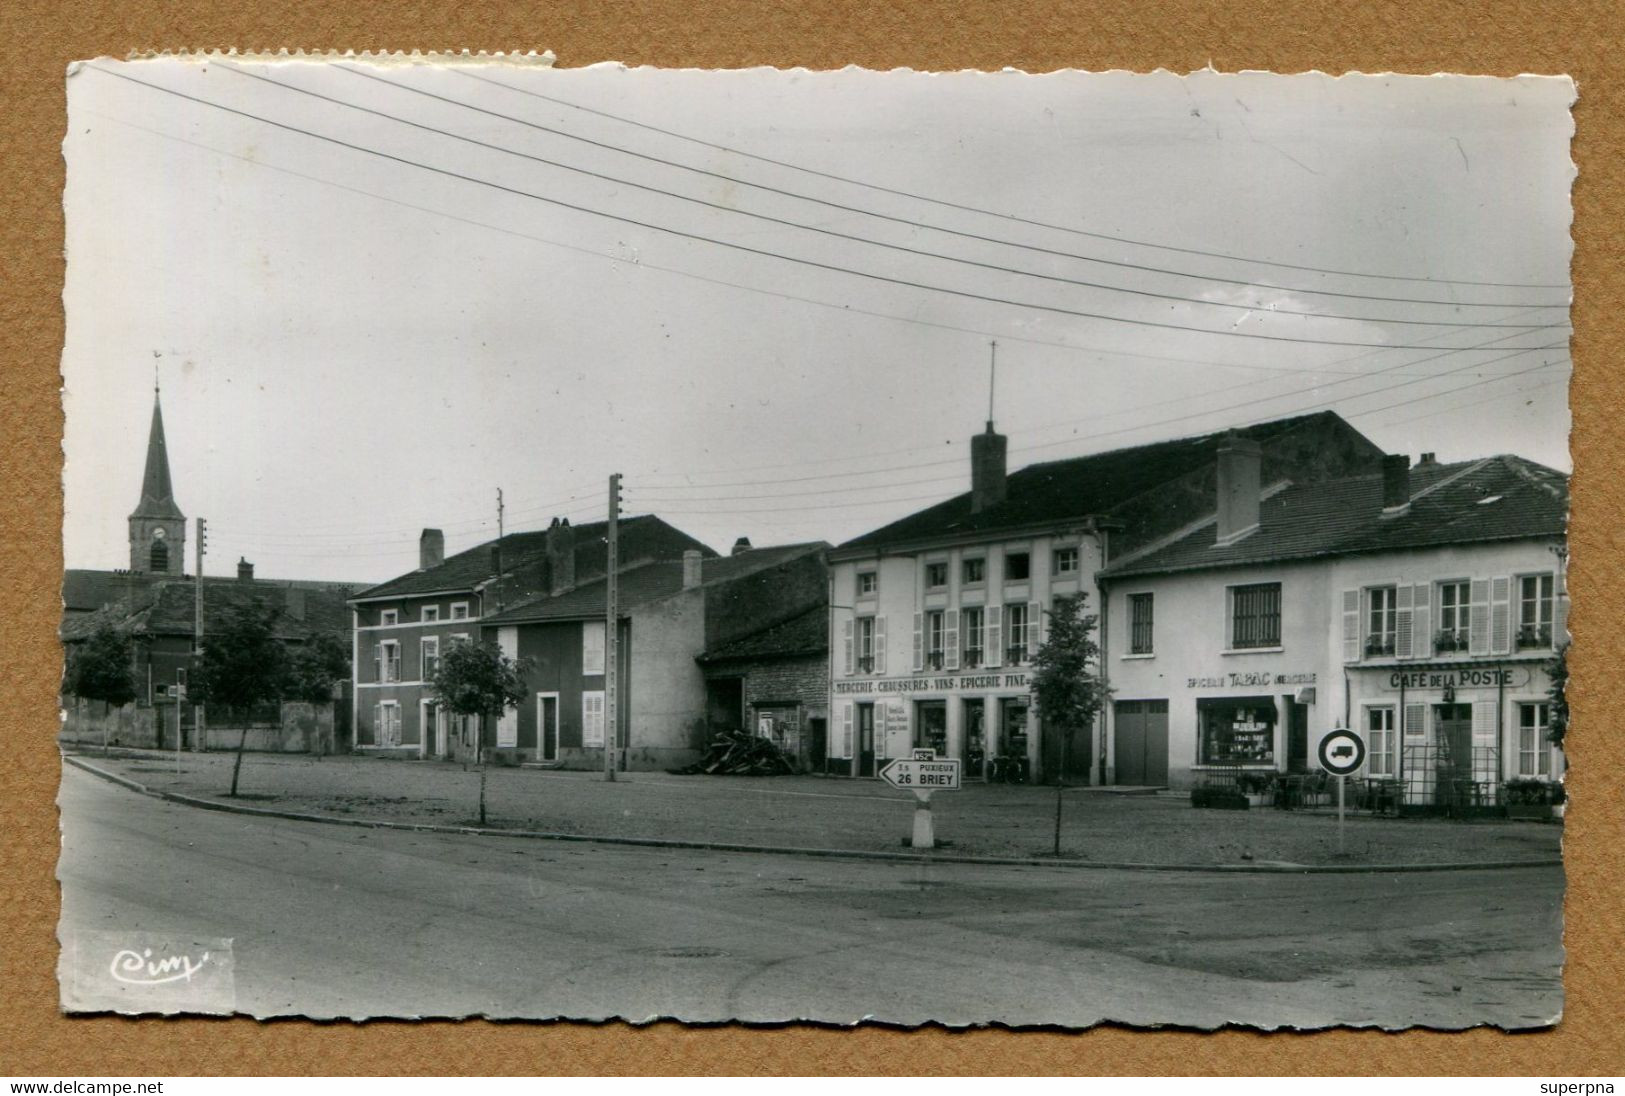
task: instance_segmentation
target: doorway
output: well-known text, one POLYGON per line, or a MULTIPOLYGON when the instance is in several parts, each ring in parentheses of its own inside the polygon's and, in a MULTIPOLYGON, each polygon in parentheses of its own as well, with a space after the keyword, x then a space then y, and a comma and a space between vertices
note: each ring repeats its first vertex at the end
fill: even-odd
POLYGON ((940 701, 920 701, 917 706, 916 731, 913 745, 917 748, 929 748, 934 750, 939 757, 948 757, 947 742, 947 702, 940 701))
POLYGON ((555 692, 537 693, 537 757, 539 761, 549 762, 558 761, 559 729, 559 694, 555 692))
POLYGON ((1309 769, 1308 718, 1308 705, 1296 703, 1293 697, 1289 695, 1282 698, 1282 704, 1287 714, 1287 771, 1291 773, 1307 773, 1309 769))
POLYGON ((985 779, 985 769, 987 750, 986 701, 979 699, 966 699, 963 703, 963 716, 962 757, 965 778, 973 780, 985 779))
POLYGON ((861 703, 856 705, 857 727, 857 752, 858 777, 873 777, 875 773, 875 705, 871 703, 861 703))
POLYGON ((1168 701, 1164 700, 1120 701, 1114 705, 1114 726, 1115 780, 1116 784, 1146 787, 1166 786, 1168 779, 1168 701))

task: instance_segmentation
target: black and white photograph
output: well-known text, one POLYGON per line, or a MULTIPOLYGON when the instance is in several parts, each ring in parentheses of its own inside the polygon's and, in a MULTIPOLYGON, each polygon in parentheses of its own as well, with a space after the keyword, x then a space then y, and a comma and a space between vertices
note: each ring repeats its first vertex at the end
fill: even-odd
POLYGON ((61 746, 58 983, 65 1013, 984 1027, 1542 1029, 1562 1019, 1569 479, 1571 79, 1555 76, 552 67, 549 57, 216 54, 78 61, 67 73, 61 746))

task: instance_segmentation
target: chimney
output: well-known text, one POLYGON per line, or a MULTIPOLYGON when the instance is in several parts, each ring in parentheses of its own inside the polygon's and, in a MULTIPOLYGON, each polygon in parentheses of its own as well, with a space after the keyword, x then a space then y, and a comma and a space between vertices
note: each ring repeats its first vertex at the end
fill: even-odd
POLYGON ((1436 464, 1436 454, 1430 451, 1422 453, 1418 462, 1418 466, 1431 466, 1436 464))
POLYGON ((419 570, 427 570, 440 565, 444 559, 444 535, 441 529, 425 528, 420 535, 420 555, 419 570))
POLYGON ((576 583, 576 573, 575 532, 568 520, 554 517, 547 531, 545 542, 548 562, 549 592, 555 596, 573 588, 576 583))
POLYGON ((502 572, 502 553, 500 540, 490 546, 489 553, 489 564, 491 576, 499 576, 502 572))
POLYGON ((1410 461, 1407 454, 1389 454, 1382 458, 1382 492, 1383 514, 1387 516, 1396 516, 1408 510, 1410 499, 1410 461))
POLYGON ((730 555, 736 556, 751 550, 753 546, 749 538, 745 536, 739 536, 733 544, 730 555))
POLYGON ((237 567, 237 578, 241 581, 252 581, 254 578, 254 567, 252 563, 247 561, 245 557, 240 557, 237 567))
POLYGON ((698 550, 690 549, 683 552, 682 563, 683 568, 682 583, 683 589, 692 589, 697 587, 701 584, 702 570, 702 555, 698 550))
POLYGON ((1259 523, 1261 482, 1261 448, 1258 442, 1233 434, 1221 440, 1217 452, 1217 543, 1221 545, 1232 543, 1256 529, 1259 523))
POLYGON ((972 513, 978 513, 1003 501, 1006 497, 1007 455, 1007 437, 995 432, 992 419, 987 421, 985 432, 971 438, 972 513))

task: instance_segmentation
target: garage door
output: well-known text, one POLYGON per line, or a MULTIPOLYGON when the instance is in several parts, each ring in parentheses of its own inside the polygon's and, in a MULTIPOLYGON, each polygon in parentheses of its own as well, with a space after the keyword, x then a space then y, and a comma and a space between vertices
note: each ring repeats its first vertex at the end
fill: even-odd
POLYGON ((1115 704, 1114 737, 1116 783, 1122 785, 1145 786, 1166 786, 1168 777, 1168 702, 1164 700, 1144 700, 1140 701, 1120 701, 1115 704))

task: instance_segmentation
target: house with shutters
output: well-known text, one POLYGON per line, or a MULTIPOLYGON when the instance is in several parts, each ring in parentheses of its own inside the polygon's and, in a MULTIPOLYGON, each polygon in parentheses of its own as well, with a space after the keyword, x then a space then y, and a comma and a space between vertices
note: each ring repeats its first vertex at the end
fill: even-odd
POLYGON ((1361 779, 1388 790, 1394 802, 1414 808, 1495 805, 1509 780, 1560 778, 1563 758, 1549 739, 1548 663, 1565 640, 1567 479, 1559 472, 1509 454, 1451 464, 1390 454, 1376 473, 1299 484, 1261 475, 1256 448, 1239 439, 1222 447, 1214 511, 1176 534, 1115 558, 1098 575, 1106 606, 1106 659, 1114 694, 1106 715, 1107 766, 1118 783, 1188 787, 1220 774, 1310 772, 1319 737, 1338 726, 1358 731, 1368 748, 1361 779))
MULTIPOLYGON (((970 440, 971 490, 842 544, 831 552, 829 737, 825 770, 841 775, 874 776, 887 760, 926 747, 962 760, 969 780, 1016 772, 1034 780, 1052 778, 1066 758, 1067 780, 1099 782, 1112 779, 1102 726, 1082 731, 1068 744, 1046 730, 1032 704, 1028 674, 1055 598, 1087 594, 1090 613, 1101 607, 1094 577, 1108 562, 1177 534, 1214 512, 1219 450, 1231 435, 1201 435, 1031 465, 1007 474, 1007 439, 988 425, 970 440)), ((1332 412, 1324 412, 1252 425, 1233 434, 1255 449, 1258 471, 1275 481, 1312 483, 1376 469, 1382 450, 1332 412)))

